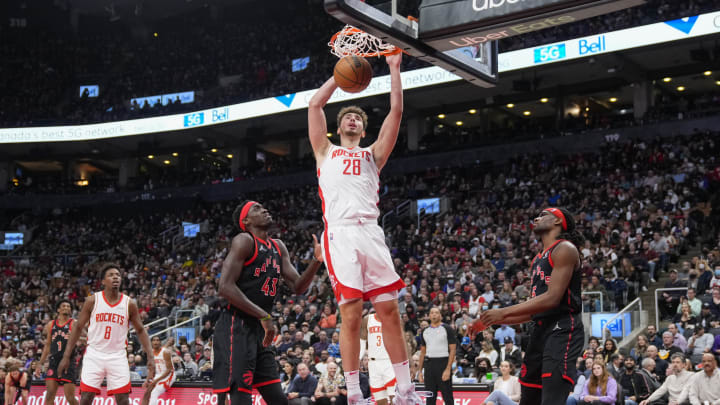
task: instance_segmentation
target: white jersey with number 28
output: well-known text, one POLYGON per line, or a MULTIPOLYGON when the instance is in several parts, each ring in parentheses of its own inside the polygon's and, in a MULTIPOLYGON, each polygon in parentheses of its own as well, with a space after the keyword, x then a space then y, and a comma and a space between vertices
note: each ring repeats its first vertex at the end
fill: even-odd
POLYGON ((349 221, 366 219, 371 220, 377 220, 379 213, 378 205, 379 201, 379 171, 370 148, 347 148, 331 145, 327 155, 317 173, 318 177, 324 217, 328 225, 338 224, 349 221))

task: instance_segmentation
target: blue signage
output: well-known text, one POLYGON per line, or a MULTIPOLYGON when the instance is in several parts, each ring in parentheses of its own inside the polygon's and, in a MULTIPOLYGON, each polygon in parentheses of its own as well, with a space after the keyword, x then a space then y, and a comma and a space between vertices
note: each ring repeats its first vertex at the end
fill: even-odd
POLYGON ((184 127, 192 127, 196 126, 201 125, 204 123, 204 113, 202 112, 196 112, 198 113, 193 113, 184 115, 183 120, 184 123, 184 127))
POLYGON ((552 61, 560 60, 566 57, 566 44, 557 44, 549 46, 541 47, 534 49, 534 63, 542 63, 552 61))
MULTIPOLYGON (((608 326, 609 331, 611 332, 611 336, 615 338, 621 338, 630 334, 632 330, 631 319, 631 313, 626 313, 613 321, 608 326), (623 335, 622 331, 623 326, 625 332, 623 335)), ((603 329, 610 319, 617 315, 617 313, 592 313, 591 315, 592 335, 598 337, 603 337, 603 329)))
POLYGON ((580 55, 585 55, 603 52, 606 50, 606 39, 604 35, 602 35, 593 40, 582 39, 578 41, 579 46, 578 53, 580 55))

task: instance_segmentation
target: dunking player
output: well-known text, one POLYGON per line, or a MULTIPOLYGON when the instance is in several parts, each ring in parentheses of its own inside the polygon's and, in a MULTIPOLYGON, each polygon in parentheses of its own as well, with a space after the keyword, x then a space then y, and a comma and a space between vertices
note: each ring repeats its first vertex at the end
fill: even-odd
MULTIPOLYGON (((155 380, 146 382, 146 390, 141 401, 141 405, 157 405, 159 397, 173 385, 176 379, 172 362, 170 350, 162 345, 162 341, 158 336, 154 336, 151 340, 151 344, 153 349, 153 355, 155 362, 155 380)), ((153 367, 149 363, 148 366, 153 367)))
MULTIPOLYGON (((46 325, 43 331, 46 337, 46 340, 40 360, 36 368, 41 369, 49 355, 50 359, 45 380, 47 390, 45 398, 45 405, 53 405, 55 400, 56 393, 59 385, 63 385, 64 395, 69 405, 78 405, 75 395, 76 365, 71 363, 65 375, 58 374, 58 367, 61 360, 74 324, 74 319, 71 318, 72 310, 72 306, 69 300, 63 299, 58 302, 57 307, 58 314, 57 318, 46 325)), ((75 357, 74 352, 71 356, 71 362, 75 357)))
POLYGON ((122 277, 119 265, 106 263, 101 269, 102 290, 86 298, 78 318, 73 327, 56 374, 65 375, 70 363, 70 359, 82 331, 89 322, 87 338, 88 342, 83 361, 80 389, 81 393, 80 405, 91 405, 96 394, 101 394, 100 388, 104 379, 107 379, 107 395, 114 395, 118 405, 128 405, 131 388, 129 367, 126 352, 127 338, 130 322, 132 324, 147 356, 148 370, 148 381, 152 381, 155 373, 154 358, 147 332, 143 326, 135 300, 120 292, 122 277))
POLYGON ((13 364, 8 367, 8 372, 5 378, 4 385, 5 385, 4 402, 7 405, 14 405, 19 397, 22 399, 22 405, 29 405, 28 399, 31 382, 30 374, 25 371, 21 371, 18 364, 13 364))
POLYGON ((552 405, 566 403, 568 392, 572 391, 576 374, 576 360, 581 355, 584 341, 584 329, 581 320, 581 283, 579 246, 583 245, 583 237, 576 229, 574 220, 570 212, 561 208, 546 208, 534 221, 533 231, 542 241, 544 250, 535 257, 531 265, 532 281, 531 300, 505 308, 486 310, 473 325, 472 332, 477 332, 490 325, 505 324, 515 324, 533 321, 532 331, 521 370, 520 381, 522 388, 520 405, 529 405, 533 404, 552 405))
POLYGON ((360 332, 360 339, 361 345, 359 358, 362 358, 367 347, 368 361, 368 366, 370 390, 377 405, 385 405, 392 403, 395 393, 396 380, 391 362, 383 340, 382 324, 378 319, 374 312, 363 317, 360 332))
POLYGON ((367 116, 362 109, 354 106, 342 108, 336 117, 341 146, 332 145, 327 136, 327 125, 323 108, 337 87, 333 77, 326 81, 309 102, 308 113, 309 136, 316 161, 325 228, 322 241, 324 258, 333 290, 340 307, 341 319, 340 345, 348 392, 348 405, 364 401, 359 384, 359 338, 363 300, 371 300, 383 325, 383 336, 397 380, 396 401, 399 405, 421 403, 410 379, 409 369, 397 303, 397 291, 405 286, 397 274, 385 242, 383 230, 376 224, 379 213, 378 204, 379 172, 385 166, 396 142, 403 111, 403 97, 400 70, 401 54, 386 56, 391 78, 390 111, 382 125, 376 142, 366 149, 359 146, 367 125, 367 116))
POLYGON ((287 404, 288 400, 281 387, 275 355, 270 345, 276 333, 273 321, 270 315, 281 278, 295 294, 301 294, 307 290, 322 262, 319 244, 314 236, 314 259, 301 276, 292 264, 288 250, 283 241, 268 238, 268 230, 272 223, 272 217, 262 205, 254 201, 247 201, 237 206, 233 213, 233 223, 241 232, 233 238, 229 252, 223 263, 218 293, 230 303, 220 316, 215 331, 213 377, 213 391, 218 394, 218 404, 225 404, 225 395, 229 393, 232 405, 251 404, 251 390, 256 387, 267 404, 287 404))

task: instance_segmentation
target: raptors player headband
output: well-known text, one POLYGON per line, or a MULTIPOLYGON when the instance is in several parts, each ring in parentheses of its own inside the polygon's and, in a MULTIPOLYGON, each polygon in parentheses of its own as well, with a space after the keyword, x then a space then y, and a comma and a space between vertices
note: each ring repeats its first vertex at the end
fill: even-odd
POLYGON ((562 221, 562 226, 563 230, 567 231, 567 222, 565 217, 561 210, 557 208, 548 208, 544 210, 550 213, 562 221))
POLYGON ((247 231, 245 225, 243 221, 247 216, 250 209, 254 204, 258 203, 254 201, 248 201, 243 207, 240 214, 239 221, 239 226, 243 231, 247 231))

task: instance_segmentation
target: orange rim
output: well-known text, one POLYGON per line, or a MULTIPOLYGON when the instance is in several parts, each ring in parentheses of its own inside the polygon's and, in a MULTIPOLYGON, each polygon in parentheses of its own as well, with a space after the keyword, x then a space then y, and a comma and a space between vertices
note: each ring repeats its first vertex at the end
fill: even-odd
MULTIPOLYGON (((357 53, 353 55, 364 57, 367 58, 372 57, 376 57, 397 54, 403 51, 399 48, 395 46, 390 50, 385 50, 377 52, 371 52, 357 53)), ((350 35, 362 33, 366 33, 365 32, 355 27, 347 27, 334 34, 331 38, 328 45, 334 49, 334 44, 337 38, 341 34, 350 35)))

